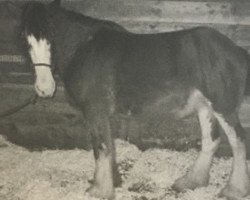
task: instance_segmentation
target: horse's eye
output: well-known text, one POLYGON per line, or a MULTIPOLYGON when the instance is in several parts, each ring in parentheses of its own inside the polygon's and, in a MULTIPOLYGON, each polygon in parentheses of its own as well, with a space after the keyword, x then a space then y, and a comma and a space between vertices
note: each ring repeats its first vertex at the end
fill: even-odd
POLYGON ((23 31, 20 33, 20 37, 23 39, 24 39, 26 35, 25 31, 23 31))

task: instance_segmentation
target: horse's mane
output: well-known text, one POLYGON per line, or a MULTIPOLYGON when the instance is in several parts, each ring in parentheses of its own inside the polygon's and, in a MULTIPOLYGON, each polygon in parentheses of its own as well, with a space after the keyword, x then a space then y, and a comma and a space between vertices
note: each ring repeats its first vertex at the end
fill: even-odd
POLYGON ((30 2, 26 4, 25 4, 23 8, 22 18, 22 22, 21 26, 24 33, 28 35, 31 33, 37 38, 49 38, 51 35, 51 24, 49 18, 48 13, 46 9, 45 5, 39 2, 30 2))

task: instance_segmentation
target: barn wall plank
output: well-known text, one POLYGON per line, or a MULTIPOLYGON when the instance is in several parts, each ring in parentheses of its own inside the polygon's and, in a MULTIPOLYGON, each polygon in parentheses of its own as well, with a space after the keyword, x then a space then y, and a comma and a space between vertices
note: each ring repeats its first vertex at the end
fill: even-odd
POLYGON ((115 1, 111 0, 104 0, 100 1, 88 1, 80 2, 82 1, 77 1, 73 3, 70 1, 64 1, 63 4, 64 6, 85 14, 96 17, 100 18, 104 18, 113 20, 122 19, 130 19, 134 21, 144 21, 153 21, 176 22, 183 22, 188 23, 192 22, 199 23, 210 23, 235 24, 250 25, 250 17, 249 12, 250 6, 250 2, 240 3, 235 3, 231 1, 220 2, 202 1, 198 2, 188 1, 178 1, 140 0, 125 0, 127 1, 119 0, 115 1))

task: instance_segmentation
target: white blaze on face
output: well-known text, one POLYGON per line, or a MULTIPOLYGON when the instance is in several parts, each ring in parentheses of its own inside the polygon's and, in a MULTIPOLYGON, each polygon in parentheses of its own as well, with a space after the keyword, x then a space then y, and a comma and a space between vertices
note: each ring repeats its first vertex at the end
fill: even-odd
MULTIPOLYGON (((38 95, 42 97, 49 97, 53 96, 55 89, 55 81, 52 74, 51 70, 48 66, 38 65, 40 66, 35 66, 35 76, 36 74, 35 88, 38 95)), ((50 65, 51 63, 51 48, 50 44, 46 39, 42 39, 38 40, 32 35, 27 36, 27 40, 30 46, 30 50, 29 51, 33 64, 44 63, 50 65)))

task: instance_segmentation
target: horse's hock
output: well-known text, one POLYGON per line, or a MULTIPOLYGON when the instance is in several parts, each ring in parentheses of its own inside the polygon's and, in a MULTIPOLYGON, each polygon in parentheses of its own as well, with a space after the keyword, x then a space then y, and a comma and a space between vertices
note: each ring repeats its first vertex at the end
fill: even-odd
MULTIPOLYGON (((133 1, 111 0, 89 0, 85 1, 63 1, 63 6, 84 14, 103 19, 108 19, 122 25, 130 31, 140 33, 154 33, 164 31, 168 31, 179 30, 196 26, 211 26, 226 35, 240 46, 250 51, 250 2, 246 1, 230 2, 225 0, 215 1, 211 0, 201 1, 174 0, 170 1, 144 0, 133 1)), ((12 141, 18 144, 31 148, 89 148, 89 137, 88 130, 81 124, 82 118, 80 114, 68 105, 66 98, 64 97, 62 84, 59 84, 56 96, 53 100, 39 100, 36 105, 31 105, 18 113, 1 121, 0 124, 0 133, 6 136, 12 141)), ((32 84, 33 80, 31 72, 21 47, 22 43, 18 34, 18 30, 20 23, 20 9, 21 5, 20 1, 0 2, 0 98, 0 112, 19 103, 34 93, 32 84)), ((128 140, 143 149, 151 147, 167 147, 172 149, 183 150, 192 147, 200 147, 199 143, 200 131, 197 119, 194 117, 179 121, 167 116, 158 116, 152 119, 151 123, 141 124, 136 123, 133 119, 123 115, 119 115, 112 118, 112 127, 115 131, 116 136, 128 140)), ((246 128, 250 128, 250 102, 247 98, 240 112, 241 120, 246 128)), ((223 147, 220 151, 224 154, 228 154, 228 149, 223 147)))

